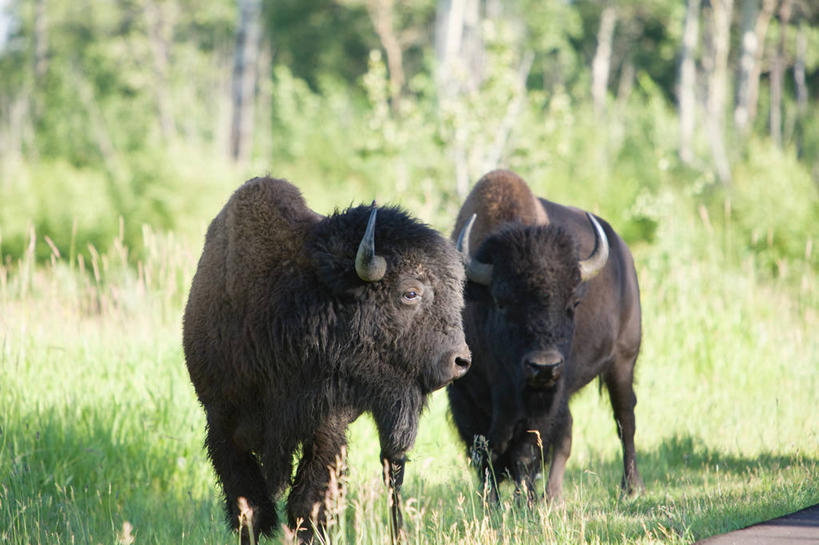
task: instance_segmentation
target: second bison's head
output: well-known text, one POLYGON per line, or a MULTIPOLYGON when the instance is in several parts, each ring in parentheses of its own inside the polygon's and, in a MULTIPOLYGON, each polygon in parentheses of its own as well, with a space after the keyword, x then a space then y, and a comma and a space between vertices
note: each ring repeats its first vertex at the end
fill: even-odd
MULTIPOLYGON (((475 256, 467 262, 467 275, 470 281, 467 291, 467 299, 475 311, 470 316, 471 337, 476 338, 505 372, 524 389, 537 392, 553 391, 566 375, 574 331, 575 311, 586 290, 586 282, 602 270, 607 260, 608 244, 604 231, 593 216, 587 215, 595 234, 595 249, 587 259, 578 259, 576 241, 566 229, 549 225, 529 226, 511 224, 485 239, 475 256)), ((469 239, 469 230, 473 219, 465 228, 457 246, 468 254, 463 242, 469 239)))
POLYGON ((328 309, 332 314, 328 331, 337 340, 348 339, 346 348, 350 356, 345 372, 378 374, 373 380, 398 380, 416 385, 425 393, 438 389, 465 374, 470 365, 470 353, 464 338, 461 318, 464 276, 462 260, 452 243, 427 226, 395 207, 358 206, 333 214, 317 224, 311 232, 307 245, 309 256, 323 289, 331 299, 328 309))

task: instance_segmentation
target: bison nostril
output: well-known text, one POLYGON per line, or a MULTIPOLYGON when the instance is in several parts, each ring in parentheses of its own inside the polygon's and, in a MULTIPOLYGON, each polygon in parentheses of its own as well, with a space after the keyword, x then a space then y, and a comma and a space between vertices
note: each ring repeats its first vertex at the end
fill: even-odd
POLYGON ((460 356, 455 358, 455 364, 457 367, 464 368, 469 368, 471 364, 471 362, 469 358, 460 357, 460 356))
POLYGON ((528 352, 523 358, 522 363, 524 366, 527 380, 534 384, 538 384, 543 386, 554 385, 563 373, 563 368, 565 361, 562 354, 559 351, 552 349, 528 352))
POLYGON ((559 359, 561 360, 546 362, 534 360, 527 360, 525 364, 532 369, 538 371, 548 369, 556 369, 560 368, 563 364, 563 360, 559 359))
POLYGON ((564 360, 563 356, 559 351, 552 349, 551 350, 533 351, 524 355, 523 360, 524 365, 534 370, 541 370, 547 368, 554 368, 563 364, 564 360))

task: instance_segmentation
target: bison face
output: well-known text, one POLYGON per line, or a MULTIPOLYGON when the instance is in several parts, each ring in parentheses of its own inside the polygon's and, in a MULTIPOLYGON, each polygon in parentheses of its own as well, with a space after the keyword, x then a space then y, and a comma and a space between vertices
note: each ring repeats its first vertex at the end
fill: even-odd
POLYGON ((351 364, 348 371, 371 374, 367 382, 382 381, 418 388, 423 394, 439 389, 465 374, 472 361, 465 340, 461 321, 464 276, 462 260, 452 244, 433 230, 396 208, 377 208, 360 206, 332 216, 318 225, 309 246, 313 264, 320 281, 330 293, 335 302, 333 310, 340 316, 338 336, 348 339, 347 346, 357 346, 359 363, 351 364))
MULTIPOLYGON (((391 338, 395 339, 387 357, 396 369, 408 372, 415 377, 423 393, 428 393, 441 388, 464 375, 470 367, 471 356, 465 341, 461 323, 461 312, 463 305, 462 289, 463 279, 459 274, 461 261, 455 258, 456 269, 434 271, 429 265, 417 264, 415 274, 404 273, 395 284, 396 288, 390 301, 392 321, 396 328, 388 328, 386 342, 391 338)), ((430 260, 434 263, 441 260, 430 260)))
POLYGON ((585 290, 574 241, 564 230, 551 226, 510 226, 485 240, 476 256, 477 262, 492 266, 487 285, 471 282, 467 290, 467 300, 470 308, 475 307, 477 322, 469 333, 470 341, 478 334, 496 364, 496 372, 513 380, 518 388, 538 392, 552 392, 565 380, 574 330, 574 314, 585 290))

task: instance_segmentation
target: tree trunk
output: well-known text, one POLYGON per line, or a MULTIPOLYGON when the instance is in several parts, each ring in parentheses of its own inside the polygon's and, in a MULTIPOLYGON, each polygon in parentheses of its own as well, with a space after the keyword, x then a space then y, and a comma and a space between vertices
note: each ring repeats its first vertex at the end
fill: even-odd
POLYGON ((784 84, 785 60, 785 44, 788 22, 790 18, 791 6, 790 0, 782 0, 779 11, 779 32, 777 49, 775 54, 770 76, 770 131, 771 137, 776 144, 781 147, 782 143, 782 97, 784 84))
POLYGON ((807 112, 808 90, 806 80, 807 33, 806 32, 806 25, 804 19, 800 22, 796 42, 796 56, 794 66, 794 79, 796 90, 797 104, 798 112, 800 117, 804 116, 807 112))
POLYGON ((506 113, 498 129, 495 133, 495 139, 484 159, 484 166, 482 171, 487 171, 498 167, 508 143, 509 137, 518 119, 521 110, 527 97, 526 83, 534 60, 534 53, 528 50, 523 56, 518 72, 518 79, 516 92, 514 98, 509 102, 506 113))
MULTIPOLYGON (((464 94, 477 91, 483 78, 483 47, 480 31, 480 0, 438 0, 436 11, 435 43, 437 62, 436 80, 439 104, 439 108, 444 111, 451 109, 453 104, 464 94)), ((469 187, 469 175, 467 162, 466 133, 462 123, 456 121, 452 143, 452 150, 455 172, 456 192, 460 198, 466 197, 469 187)))
POLYGON ((154 87, 160 124, 160 128, 163 138, 167 141, 175 135, 176 129, 173 117, 173 109, 169 89, 168 67, 169 61, 169 51, 173 33, 172 29, 173 23, 169 21, 167 13, 163 13, 159 6, 152 0, 147 0, 144 9, 156 81, 154 87))
POLYGON ((756 117, 758 105, 758 97, 759 83, 762 66, 762 59, 765 48, 765 40, 770 20, 776 6, 776 0, 762 0, 762 8, 756 20, 755 29, 756 41, 758 45, 755 52, 751 73, 748 82, 748 96, 747 101, 748 115, 747 124, 750 125, 756 117))
POLYGON ((34 19, 34 68, 35 78, 38 83, 42 80, 47 71, 48 53, 48 26, 47 17, 46 0, 35 0, 34 19))
POLYGON ((635 75, 635 68, 633 58, 630 54, 627 54, 621 67, 616 101, 618 108, 623 108, 628 101, 631 95, 634 83, 635 75))
POLYGON ((756 53, 760 46, 755 30, 755 25, 758 17, 759 7, 759 0, 743 0, 741 12, 741 24, 740 28, 741 38, 741 50, 738 65, 736 80, 734 118, 734 122, 737 129, 742 133, 747 128, 749 119, 748 103, 749 99, 749 82, 754 69, 754 63, 756 59, 756 53))
POLYGON ((598 115, 603 115, 605 111, 606 99, 612 52, 612 45, 616 21, 616 10, 612 4, 606 4, 601 13, 597 37, 597 46, 592 65, 592 97, 595 110, 598 115))
POLYGON ((483 47, 480 31, 480 0, 439 0, 436 12, 436 35, 435 40, 438 65, 437 75, 439 91, 443 91, 443 97, 450 97, 459 94, 460 86, 469 91, 477 90, 483 78, 483 47))
POLYGON ((394 112, 399 110, 401 96, 405 81, 403 66, 402 49, 394 28, 394 0, 368 0, 368 10, 375 29, 386 53, 389 73, 389 83, 391 99, 391 105, 394 112))
POLYGON ((691 164, 693 160, 692 142, 694 134, 696 118, 696 70, 695 53, 699 39, 700 0, 688 0, 683 35, 679 77, 678 100, 680 127, 680 147, 679 152, 681 161, 686 164, 691 164))
POLYGON ((261 7, 260 0, 238 0, 239 20, 236 35, 236 42, 234 58, 232 92, 232 114, 230 148, 231 158, 242 163, 249 158, 252 147, 252 142, 254 111, 254 94, 256 82, 259 44, 261 33, 260 25, 261 7))
POLYGON ((709 56, 708 91, 706 106, 706 123, 715 170, 720 181, 724 184, 729 184, 731 180, 731 173, 724 140, 724 124, 725 100, 727 85, 727 63, 730 40, 730 25, 733 0, 711 0, 711 16, 708 21, 708 34, 709 56))

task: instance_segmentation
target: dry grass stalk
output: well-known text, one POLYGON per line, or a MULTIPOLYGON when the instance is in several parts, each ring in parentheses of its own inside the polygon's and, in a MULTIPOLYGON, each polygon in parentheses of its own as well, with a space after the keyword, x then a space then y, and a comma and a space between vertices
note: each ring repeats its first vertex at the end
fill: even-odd
POLYGON ((253 508, 250 507, 245 497, 240 496, 237 500, 237 504, 240 512, 238 517, 239 523, 239 543, 241 545, 242 539, 243 529, 247 528, 250 545, 255 545, 256 542, 253 527, 253 508))

